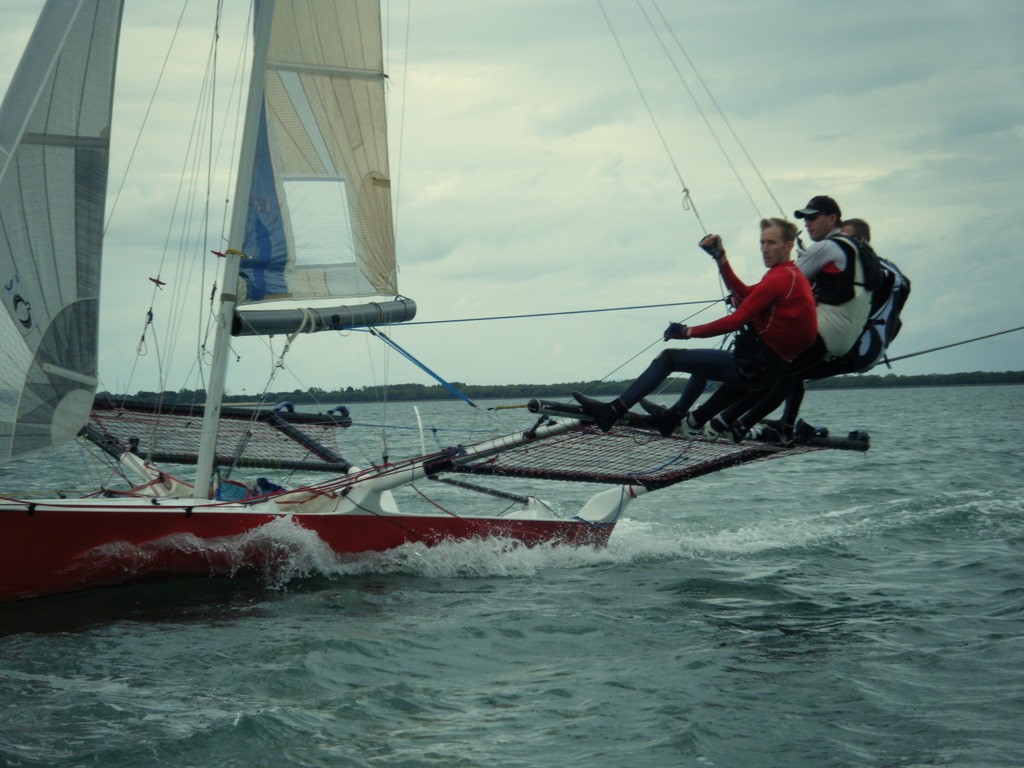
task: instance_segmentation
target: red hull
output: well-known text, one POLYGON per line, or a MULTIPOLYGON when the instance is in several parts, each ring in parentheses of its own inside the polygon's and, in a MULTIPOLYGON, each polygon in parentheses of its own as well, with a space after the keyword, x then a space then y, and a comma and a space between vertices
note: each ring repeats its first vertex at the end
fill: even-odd
MULTIPOLYGON (((260 567, 270 556, 265 547, 244 537, 282 516, 274 514, 206 509, 187 514, 182 510, 140 505, 125 509, 37 509, 30 513, 23 509, 0 509, 0 534, 4 551, 0 563, 0 602, 165 576, 225 576, 260 567)), ((531 546, 550 542, 573 546, 604 546, 614 525, 597 526, 581 521, 496 519, 447 516, 386 516, 355 514, 295 514, 291 521, 315 534, 338 555, 383 551, 416 542, 432 546, 444 541, 503 537, 531 546)))

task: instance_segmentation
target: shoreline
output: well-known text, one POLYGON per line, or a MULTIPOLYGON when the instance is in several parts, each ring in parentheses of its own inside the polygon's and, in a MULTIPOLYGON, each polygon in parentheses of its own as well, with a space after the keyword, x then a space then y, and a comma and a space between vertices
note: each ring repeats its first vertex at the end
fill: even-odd
MULTIPOLYGON (((452 399, 451 391, 438 385, 402 383, 379 387, 367 387, 330 391, 314 387, 310 391, 269 393, 262 399, 248 395, 227 395, 223 402, 234 406, 253 407, 261 405, 271 407, 281 401, 290 401, 296 405, 375 403, 385 400, 392 402, 431 401, 452 399)), ((833 389, 873 389, 987 386, 1024 384, 1024 371, 1014 372, 980 372, 953 374, 931 374, 911 376, 848 375, 806 384, 809 391, 821 391, 833 389)), ((568 398, 573 390, 599 396, 619 394, 631 382, 624 380, 603 382, 591 381, 569 382, 554 384, 469 385, 455 381, 454 386, 471 399, 505 399, 516 400, 568 398)), ((166 403, 202 403, 205 399, 205 392, 185 390, 180 392, 166 391, 162 393, 142 391, 132 395, 99 393, 114 400, 128 397, 134 401, 162 401, 166 403)), ((680 393, 687 380, 681 378, 673 381, 659 393, 668 395, 680 393)))

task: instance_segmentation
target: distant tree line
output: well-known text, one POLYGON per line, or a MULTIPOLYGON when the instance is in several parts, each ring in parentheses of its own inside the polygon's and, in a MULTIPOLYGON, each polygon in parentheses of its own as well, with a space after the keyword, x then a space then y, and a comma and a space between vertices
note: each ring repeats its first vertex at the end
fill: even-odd
MULTIPOLYGON (((317 387, 268 394, 261 399, 270 406, 286 400, 298 405, 315 404, 329 406, 361 402, 442 400, 452 398, 451 392, 439 385, 406 383, 381 386, 350 387, 334 390, 328 390, 317 387)), ((1024 371, 991 372, 977 371, 964 373, 911 375, 847 375, 808 383, 808 389, 959 386, 1024 384, 1024 371)), ((471 399, 521 399, 541 398, 566 399, 573 389, 595 395, 617 395, 625 389, 630 381, 579 381, 556 384, 471 385, 454 381, 451 385, 471 399)), ((164 392, 140 391, 131 398, 153 402, 160 400, 167 404, 199 404, 205 400, 205 390, 186 390, 164 392)), ((669 381, 662 392, 668 394, 680 393, 687 380, 677 378, 669 381)), ((225 403, 251 403, 255 398, 254 394, 226 394, 225 403)), ((100 396, 116 399, 122 396, 102 392, 100 396)))

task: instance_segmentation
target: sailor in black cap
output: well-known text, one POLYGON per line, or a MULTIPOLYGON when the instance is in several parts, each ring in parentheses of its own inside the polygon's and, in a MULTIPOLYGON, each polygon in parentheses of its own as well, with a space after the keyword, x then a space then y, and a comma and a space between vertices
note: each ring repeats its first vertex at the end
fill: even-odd
POLYGON ((855 252, 847 251, 834 237, 841 234, 841 210, 836 201, 827 195, 813 196, 805 207, 794 212, 795 217, 804 220, 807 233, 815 243, 798 256, 796 263, 805 276, 812 282, 818 307, 818 332, 823 345, 822 356, 828 358, 845 354, 860 337, 870 309, 870 293, 865 288, 863 270, 855 252))

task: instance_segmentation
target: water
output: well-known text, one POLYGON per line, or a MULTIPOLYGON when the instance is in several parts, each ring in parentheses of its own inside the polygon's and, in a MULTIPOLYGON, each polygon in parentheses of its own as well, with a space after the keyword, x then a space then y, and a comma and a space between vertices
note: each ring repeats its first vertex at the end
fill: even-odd
MULTIPOLYGON (((0 607, 0 765, 7 766, 729 766, 1024 766, 1024 471, 1020 424, 1024 422, 1024 386, 811 392, 803 410, 809 420, 873 433, 869 454, 821 454, 731 470, 642 497, 630 507, 606 550, 504 549, 490 543, 469 543, 340 562, 293 530, 275 531, 292 558, 273 573, 233 580, 183 580, 103 590, 0 607)), ((466 418, 455 404, 423 404, 424 423, 451 426, 466 418)), ((568 507, 591 490, 568 484, 555 501, 568 507)), ((392 415, 409 420, 408 405, 391 405, 392 415)), ((40 481, 62 483, 52 463, 40 481)), ((395 438, 418 447, 418 432, 395 438)))

